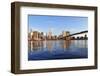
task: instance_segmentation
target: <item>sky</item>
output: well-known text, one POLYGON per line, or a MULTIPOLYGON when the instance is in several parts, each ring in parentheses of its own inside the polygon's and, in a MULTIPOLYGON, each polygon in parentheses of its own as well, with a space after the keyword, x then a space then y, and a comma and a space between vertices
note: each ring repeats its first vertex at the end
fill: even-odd
POLYGON ((88 17, 84 17, 74 16, 57 16, 43 15, 28 15, 28 29, 29 27, 28 31, 32 30, 35 31, 44 32, 44 34, 45 34, 49 32, 51 30, 53 35, 59 35, 63 32, 61 31, 68 31, 72 34, 83 31, 88 30, 88 17))

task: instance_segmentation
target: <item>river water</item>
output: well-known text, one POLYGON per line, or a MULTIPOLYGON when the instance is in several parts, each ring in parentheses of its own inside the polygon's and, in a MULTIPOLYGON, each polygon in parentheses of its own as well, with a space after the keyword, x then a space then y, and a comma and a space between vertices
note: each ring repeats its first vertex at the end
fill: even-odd
POLYGON ((46 41, 30 41, 28 45, 29 45, 28 48, 28 60, 48 60, 63 59, 75 59, 84 58, 88 58, 88 43, 87 45, 88 41, 89 40, 71 40, 67 41, 63 40, 50 40, 46 41))

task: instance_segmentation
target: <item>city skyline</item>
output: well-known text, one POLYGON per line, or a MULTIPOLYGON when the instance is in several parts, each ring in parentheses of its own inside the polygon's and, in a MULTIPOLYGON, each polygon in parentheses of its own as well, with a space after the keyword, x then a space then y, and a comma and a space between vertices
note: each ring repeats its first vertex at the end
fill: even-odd
POLYGON ((28 21, 29 31, 32 31, 30 30, 35 31, 44 32, 45 36, 50 30, 52 33, 52 35, 59 35, 64 31, 70 31, 71 34, 74 33, 84 30, 87 30, 88 26, 88 18, 86 17, 81 17, 67 16, 50 16, 44 15, 46 16, 42 15, 29 15, 28 17, 28 21))
POLYGON ((47 60, 64 59, 73 59, 84 58, 88 58, 88 28, 88 19, 87 17, 83 17, 67 16, 55 16, 39 15, 29 15, 28 18, 28 59, 29 61, 36 60, 47 60))

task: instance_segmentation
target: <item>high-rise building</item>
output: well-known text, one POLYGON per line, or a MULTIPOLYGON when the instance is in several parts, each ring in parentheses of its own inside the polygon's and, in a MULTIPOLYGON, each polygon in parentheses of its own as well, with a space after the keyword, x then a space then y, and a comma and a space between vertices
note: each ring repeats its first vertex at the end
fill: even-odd
POLYGON ((41 39, 44 39, 44 34, 45 33, 41 32, 41 39))
POLYGON ((32 39, 34 40, 38 40, 39 39, 39 35, 38 31, 33 31, 32 34, 33 32, 32 39))
POLYGON ((52 34, 51 30, 49 30, 48 35, 48 39, 52 39, 52 34))

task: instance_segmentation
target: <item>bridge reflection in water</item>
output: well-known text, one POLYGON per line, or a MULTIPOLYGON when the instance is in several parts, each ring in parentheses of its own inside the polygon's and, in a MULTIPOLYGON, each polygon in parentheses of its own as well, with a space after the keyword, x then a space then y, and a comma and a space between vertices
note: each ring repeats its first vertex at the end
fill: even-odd
POLYGON ((46 41, 29 41, 28 44, 29 45, 28 48, 28 60, 45 60, 60 59, 68 59, 83 58, 87 58, 88 56, 88 46, 87 41, 89 40, 67 40, 69 41, 63 40, 46 40, 48 41, 44 40, 46 41))

